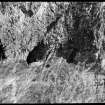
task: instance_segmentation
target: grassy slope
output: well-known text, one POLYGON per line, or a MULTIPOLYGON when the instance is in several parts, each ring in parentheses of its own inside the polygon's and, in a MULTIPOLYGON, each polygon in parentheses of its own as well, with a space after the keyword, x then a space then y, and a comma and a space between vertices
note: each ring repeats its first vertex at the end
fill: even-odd
POLYGON ((0 69, 0 85, 1 83, 0 92, 0 97, 1 103, 46 103, 44 102, 56 103, 54 102, 60 103, 64 102, 65 103, 77 103, 100 102, 104 102, 104 95, 105 97, 104 90, 105 92, 104 85, 104 79, 105 79, 104 75, 98 75, 93 72, 88 72, 88 68, 84 70, 83 66, 70 64, 67 64, 65 60, 63 59, 57 59, 59 60, 55 61, 56 63, 49 68, 44 68, 42 71, 42 67, 41 65, 39 66, 36 65, 28 67, 24 61, 20 63, 17 63, 13 64, 13 63, 6 65, 2 65, 0 69))

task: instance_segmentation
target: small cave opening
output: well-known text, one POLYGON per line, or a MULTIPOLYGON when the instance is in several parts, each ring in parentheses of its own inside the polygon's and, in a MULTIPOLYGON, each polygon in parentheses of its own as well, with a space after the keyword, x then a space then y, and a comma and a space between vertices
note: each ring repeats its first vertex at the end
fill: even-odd
POLYGON ((57 57, 61 57, 65 58, 68 63, 80 62, 85 62, 87 60, 88 63, 94 62, 96 60, 96 56, 94 56, 95 54, 98 50, 96 46, 96 43, 94 43, 96 39, 96 37, 95 28, 97 31, 98 24, 100 23, 100 18, 95 16, 95 17, 93 16, 94 12, 97 13, 95 5, 91 4, 87 4, 87 8, 91 8, 89 7, 92 6, 90 13, 89 14, 85 8, 84 9, 85 5, 84 4, 82 5, 78 3, 75 4, 75 3, 70 6, 69 5, 65 13, 64 20, 64 24, 63 28, 64 28, 67 34, 68 40, 67 38, 66 42, 61 45, 60 46, 57 50, 56 53, 57 57), (73 16, 72 17, 72 18, 69 17, 73 16), (98 19, 99 21, 97 21, 98 19))
POLYGON ((44 67, 49 68, 50 66, 50 64, 48 64, 44 67))
POLYGON ((90 63, 95 61, 95 59, 94 55, 97 51, 97 49, 95 45, 93 45, 94 40, 94 36, 93 32, 88 30, 88 33, 85 31, 80 30, 82 31, 78 32, 79 33, 74 35, 73 33, 73 37, 72 39, 68 39, 65 43, 61 44, 60 45, 56 52, 56 56, 59 57, 64 57, 62 58, 66 59, 67 63, 72 63, 77 64, 79 62, 83 62, 87 59, 90 63))
POLYGON ((8 58, 6 56, 5 53, 5 48, 2 43, 0 39, 0 61, 2 61, 8 58))
POLYGON ((66 59, 67 63, 77 63, 75 59, 76 56, 79 51, 78 48, 76 48, 72 46, 72 41, 70 44, 70 41, 67 41, 64 45, 62 44, 61 43, 59 47, 56 51, 56 56, 59 57, 64 57, 62 58, 66 59))
POLYGON ((28 55, 26 60, 28 64, 32 64, 31 63, 39 61, 44 59, 45 56, 48 49, 48 47, 45 43, 44 45, 44 40, 40 40, 42 41, 38 42, 37 46, 34 47, 33 50, 30 51, 28 55))

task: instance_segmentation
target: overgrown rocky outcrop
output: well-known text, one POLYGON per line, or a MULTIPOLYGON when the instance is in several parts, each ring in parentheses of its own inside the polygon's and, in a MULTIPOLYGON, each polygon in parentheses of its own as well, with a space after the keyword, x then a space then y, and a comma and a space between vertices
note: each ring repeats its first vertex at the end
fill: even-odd
POLYGON ((105 31, 104 27, 105 21, 104 17, 105 13, 105 3, 103 2, 1 2, 0 5, 0 60, 4 62, 0 62, 0 103, 104 103, 105 101, 105 54, 105 31))

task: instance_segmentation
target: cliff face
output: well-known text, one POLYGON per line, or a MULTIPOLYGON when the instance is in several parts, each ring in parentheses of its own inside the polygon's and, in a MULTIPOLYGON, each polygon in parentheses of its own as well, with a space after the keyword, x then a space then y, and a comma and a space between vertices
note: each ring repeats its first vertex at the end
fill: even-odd
MULTIPOLYGON (((44 44, 46 44, 49 46, 49 50, 54 49, 56 54, 60 55, 66 59, 69 59, 70 55, 71 53, 72 55, 72 51, 75 52, 75 56, 79 54, 81 55, 86 52, 92 52, 96 53, 100 46, 102 41, 98 41, 105 39, 100 39, 104 36, 99 34, 99 30, 101 32, 102 23, 101 25, 102 17, 100 11, 101 6, 100 3, 89 3, 85 2, 85 3, 80 2, 70 3, 72 2, 50 3, 45 2, 39 3, 31 3, 33 2, 25 3, 7 3, 3 2, 5 3, 1 3, 1 12, 0 14, 1 18, 0 22, 1 26, 1 40, 2 44, 6 46, 6 53, 5 51, 6 57, 7 55, 9 59, 16 59, 21 58, 25 60, 26 60, 29 52, 34 49, 34 48, 42 39, 44 40, 44 44), (63 48, 63 51, 57 52, 61 43, 63 48), (63 53, 61 54, 57 54, 61 52, 63 53), (94 50, 96 51, 92 51, 92 49, 94 50)), ((78 57, 79 59, 82 57, 78 57)), ((78 59, 77 62, 79 62, 78 59)))

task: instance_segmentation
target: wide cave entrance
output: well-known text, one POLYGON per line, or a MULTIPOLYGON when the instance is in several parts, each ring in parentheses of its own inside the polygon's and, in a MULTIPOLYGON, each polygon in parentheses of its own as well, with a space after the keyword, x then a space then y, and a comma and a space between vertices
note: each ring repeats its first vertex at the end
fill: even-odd
POLYGON ((101 25, 100 22, 100 17, 97 12, 97 6, 94 2, 93 5, 91 2, 90 4, 84 3, 78 3, 78 1, 75 5, 75 3, 69 6, 65 13, 64 26, 65 29, 68 37, 68 41, 67 39, 64 44, 63 42, 58 49, 56 55, 59 57, 63 57, 69 63, 82 62, 86 61, 88 63, 94 62, 96 59, 95 54, 98 50, 98 49, 94 43, 95 39, 95 35, 94 30, 98 30, 101 25), (89 14, 85 8, 85 4, 86 4, 87 4, 87 8, 91 8, 89 7, 92 6, 90 13, 89 14), (71 17, 73 18, 70 18, 71 17))

